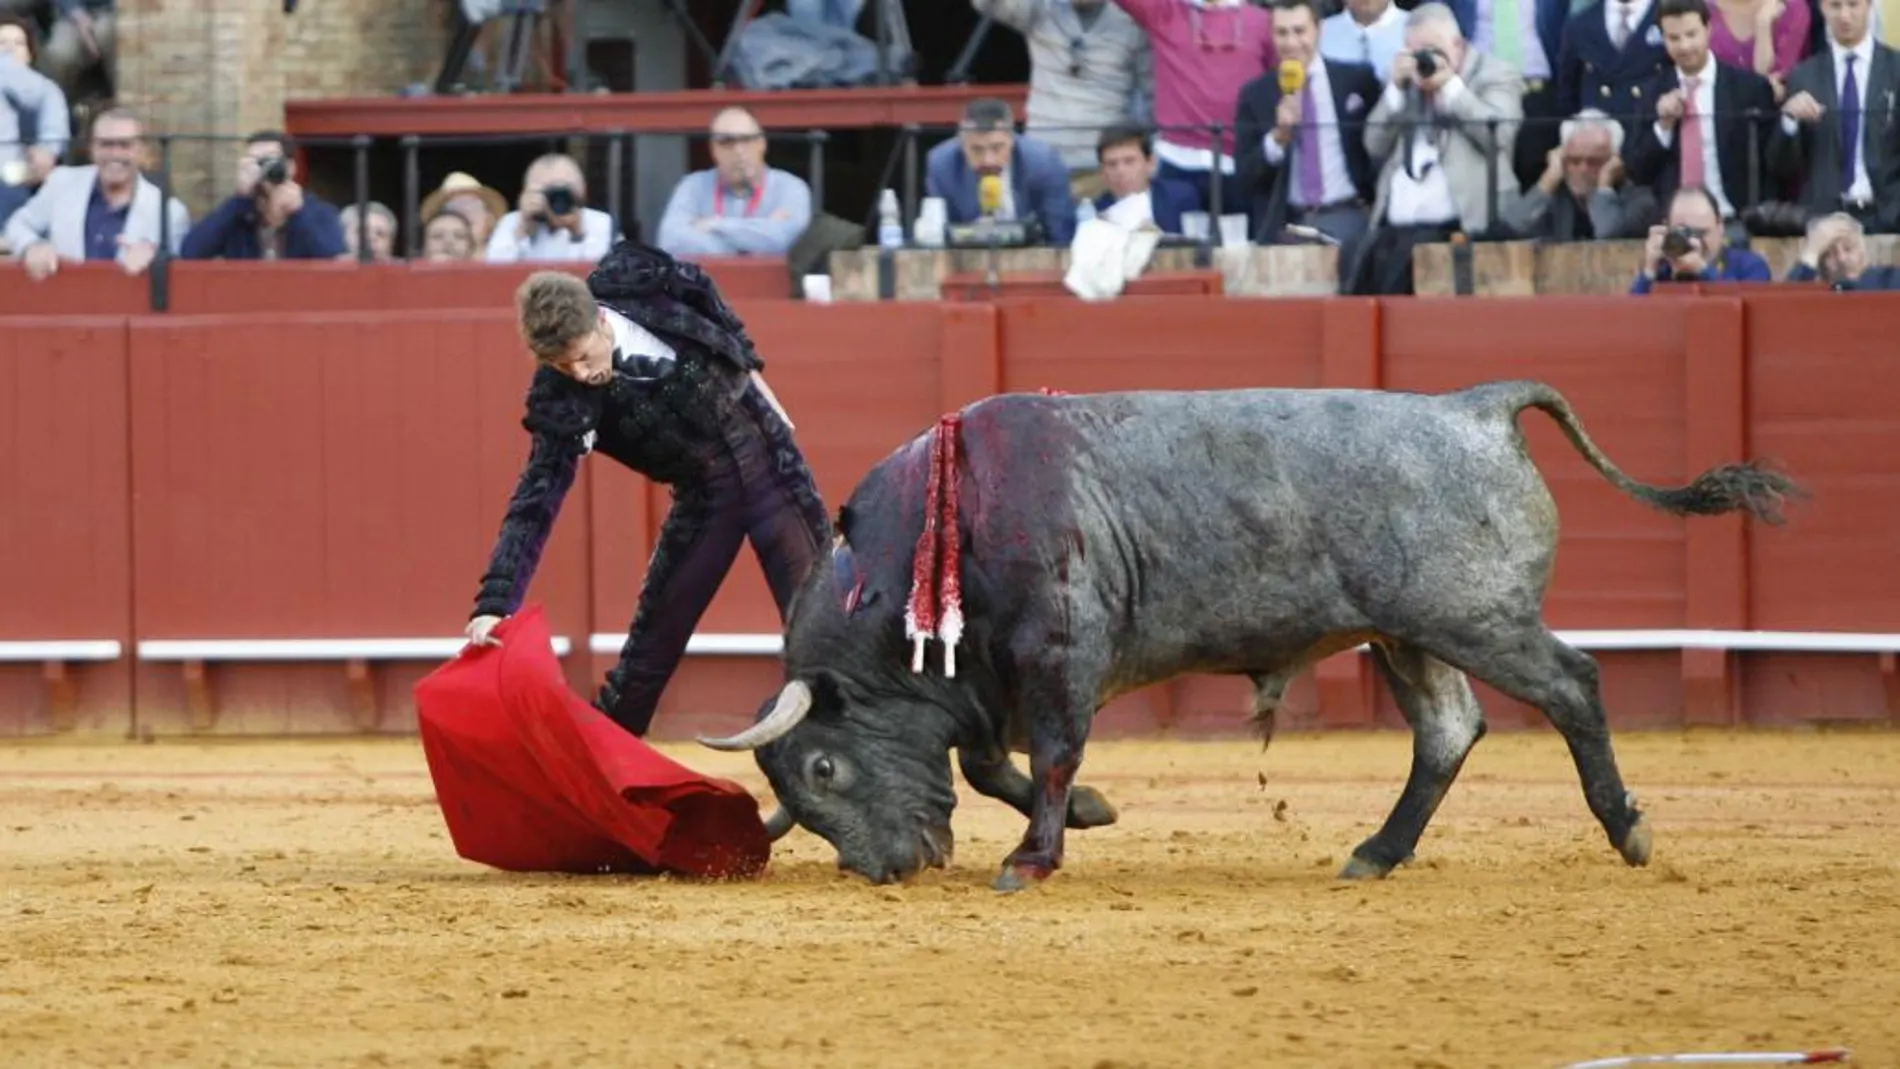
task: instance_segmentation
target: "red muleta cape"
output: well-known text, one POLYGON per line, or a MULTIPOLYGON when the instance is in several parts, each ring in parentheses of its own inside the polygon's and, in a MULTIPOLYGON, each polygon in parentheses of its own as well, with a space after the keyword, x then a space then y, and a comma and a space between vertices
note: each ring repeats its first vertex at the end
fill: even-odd
POLYGON ((753 797, 736 783, 699 775, 659 753, 600 713, 570 688, 554 655, 542 609, 535 604, 501 622, 494 631, 501 647, 468 647, 414 686, 421 741, 440 807, 458 855, 502 870, 577 873, 670 873, 709 878, 748 878, 761 873, 770 855, 771 843, 753 797))

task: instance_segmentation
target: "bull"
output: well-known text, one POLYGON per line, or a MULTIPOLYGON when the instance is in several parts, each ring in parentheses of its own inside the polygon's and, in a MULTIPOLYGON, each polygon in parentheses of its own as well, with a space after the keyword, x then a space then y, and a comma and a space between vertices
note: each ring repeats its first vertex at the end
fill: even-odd
POLYGON ((721 751, 751 751, 780 802, 774 832, 802 825, 834 846, 840 867, 882 884, 951 860, 952 748, 970 785, 1021 810, 1029 825, 992 885, 1009 892, 1045 879, 1062 865, 1065 829, 1113 822, 1116 813, 1100 793, 1075 783, 1095 712, 1117 696, 1191 672, 1250 678, 1254 720, 1267 740, 1288 683, 1318 659, 1368 643, 1414 737, 1409 776, 1382 826, 1355 847, 1339 878, 1381 877, 1408 859, 1486 725, 1469 676, 1539 709, 1564 738, 1593 816, 1628 866, 1648 864, 1652 831, 1618 770, 1593 658, 1558 639, 1540 618, 1558 539, 1558 510, 1522 438, 1517 416, 1530 407, 1553 419, 1586 462, 1627 496, 1677 516, 1743 513, 1779 525, 1781 503, 1801 490, 1788 478, 1753 462, 1716 466, 1681 488, 1659 488, 1626 476, 1591 440, 1565 398, 1544 383, 1506 380, 1441 394, 1364 390, 1143 391, 1071 396, 1008 394, 981 400, 897 449, 870 470, 838 513, 830 557, 808 572, 785 621, 783 688, 740 733, 699 741, 721 751), (947 586, 952 604, 918 624, 947 586), (1028 776, 1011 764, 1011 751, 1029 754, 1028 776))

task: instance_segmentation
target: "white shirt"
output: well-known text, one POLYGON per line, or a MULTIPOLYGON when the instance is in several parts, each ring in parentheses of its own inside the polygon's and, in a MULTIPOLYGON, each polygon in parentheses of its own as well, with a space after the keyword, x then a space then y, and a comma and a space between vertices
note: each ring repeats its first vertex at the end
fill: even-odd
MULTIPOLYGON (((1551 59, 1546 55, 1536 24, 1536 3, 1532 0, 1517 0, 1518 37, 1522 54, 1518 57, 1503 57, 1520 68, 1523 77, 1528 80, 1548 79, 1552 71, 1551 59)), ((1496 0, 1479 0, 1472 42, 1483 52, 1496 54, 1493 13, 1496 0)))
MULTIPOLYGON (((1846 56, 1855 56, 1854 68, 1860 116, 1860 144, 1856 146, 1853 184, 1842 193, 1848 199, 1868 200, 1872 198, 1871 183, 1866 167, 1867 98, 1870 68, 1875 40, 1871 31, 1853 49, 1843 49, 1829 34, 1829 46, 1832 52, 1837 101, 1844 101, 1847 70, 1846 56)), ((1780 121, 1784 133, 1795 137, 1799 131, 1799 123, 1784 115, 1780 121)))
POLYGON ((612 332, 615 346, 621 357, 645 356, 664 361, 677 360, 677 352, 664 341, 643 327, 611 309, 603 309, 612 332))
POLYGON ((1407 13, 1389 2, 1381 15, 1370 26, 1362 26, 1355 21, 1350 11, 1341 11, 1326 18, 1322 24, 1319 49, 1322 56, 1338 61, 1371 66, 1381 82, 1388 80, 1393 56, 1403 49, 1404 22, 1407 13))
MULTIPOLYGON (((1701 132, 1704 184, 1719 205, 1724 219, 1734 217, 1735 210, 1723 187, 1715 126, 1714 84, 1718 75, 1719 65, 1711 53, 1700 76, 1693 100, 1693 106, 1701 132)), ((1654 132, 1660 145, 1666 150, 1673 146, 1675 130, 1665 130, 1659 120, 1654 126, 1654 132)), ((1679 89, 1687 76, 1678 68, 1679 89)))
POLYGON ((535 229, 527 240, 520 239, 516 230, 519 211, 510 211, 497 222, 486 250, 485 260, 492 263, 533 262, 597 262, 608 252, 613 242, 613 220, 607 213, 591 208, 581 208, 583 237, 577 241, 568 230, 551 231, 543 227, 535 229))
MULTIPOLYGON (((1307 83, 1311 88, 1315 114, 1302 119, 1317 124, 1323 186, 1323 204, 1334 204, 1357 196, 1346 162, 1334 100, 1324 63, 1316 60, 1306 66, 1307 83)), ((1263 140, 1266 163, 1278 167, 1287 159, 1287 148, 1299 139, 1300 129, 1295 127, 1289 146, 1281 146, 1269 132, 1263 140)), ((1302 207, 1313 207, 1305 203, 1297 172, 1287 177, 1288 203, 1302 207)))
MULTIPOLYGON (((1415 126, 1412 154, 1412 166, 1416 176, 1406 174, 1403 143, 1394 147, 1399 163, 1392 173, 1386 207, 1386 221, 1393 225, 1455 224, 1460 218, 1436 144, 1436 130, 1427 115, 1415 126)), ((1455 74, 1438 92, 1438 106, 1447 105, 1467 90, 1462 78, 1455 74)), ((1405 104, 1405 92, 1388 83, 1383 99, 1390 114, 1397 116, 1405 104)))
POLYGON ((1649 10, 1651 0, 1605 0, 1603 5, 1605 27, 1612 45, 1616 42, 1623 16, 1627 13, 1630 39, 1635 39, 1638 28, 1649 10))

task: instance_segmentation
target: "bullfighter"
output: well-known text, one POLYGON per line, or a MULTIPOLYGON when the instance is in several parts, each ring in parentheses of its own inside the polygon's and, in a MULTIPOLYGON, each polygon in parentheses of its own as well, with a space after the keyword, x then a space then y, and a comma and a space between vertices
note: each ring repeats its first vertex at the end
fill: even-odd
POLYGON ((683 656, 690 636, 748 538, 760 561, 782 619, 797 585, 829 541, 830 522, 788 416, 761 375, 764 364, 742 324, 702 269, 644 244, 622 242, 608 252, 584 281, 571 274, 543 270, 528 277, 515 293, 520 332, 537 365, 528 391, 523 426, 532 434, 530 451, 508 506, 465 632, 473 645, 492 645, 495 624, 518 609, 582 457, 598 451, 670 489, 672 502, 650 560, 628 637, 593 704, 635 737, 646 734, 663 689, 683 656))

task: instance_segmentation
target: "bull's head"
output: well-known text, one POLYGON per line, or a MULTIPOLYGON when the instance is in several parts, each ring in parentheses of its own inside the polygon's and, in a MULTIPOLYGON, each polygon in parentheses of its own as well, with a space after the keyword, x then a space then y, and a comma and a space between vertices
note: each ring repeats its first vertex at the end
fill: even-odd
POLYGON ((763 703, 753 725, 727 738, 700 738, 701 743, 722 751, 752 751, 781 806, 767 821, 775 839, 799 824, 836 847, 839 866, 879 884, 905 879, 925 867, 946 865, 953 849, 951 815, 957 800, 948 755, 958 733, 936 676, 911 676, 901 629, 901 573, 885 582, 860 574, 841 533, 825 564, 810 571, 790 607, 786 632, 787 681, 777 695, 763 703))

